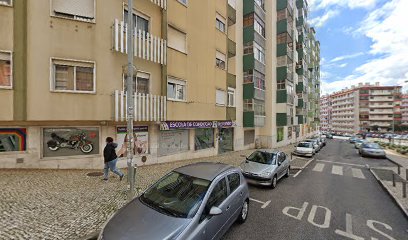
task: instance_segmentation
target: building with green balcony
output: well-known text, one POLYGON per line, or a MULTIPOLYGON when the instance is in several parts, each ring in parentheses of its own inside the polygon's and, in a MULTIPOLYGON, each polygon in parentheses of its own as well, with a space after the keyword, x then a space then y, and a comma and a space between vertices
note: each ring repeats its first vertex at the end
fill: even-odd
POLYGON ((243 106, 243 124, 244 128, 264 127, 265 123, 265 66, 266 62, 265 53, 266 39, 265 17, 266 17, 264 1, 256 0, 244 0, 243 3, 243 106))

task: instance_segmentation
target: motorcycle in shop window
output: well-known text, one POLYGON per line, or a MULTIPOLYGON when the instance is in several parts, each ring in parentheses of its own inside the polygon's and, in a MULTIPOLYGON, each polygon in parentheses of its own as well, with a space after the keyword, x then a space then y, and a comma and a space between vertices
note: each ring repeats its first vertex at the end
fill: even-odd
POLYGON ((99 128, 44 128, 43 131, 43 156, 46 157, 72 156, 79 155, 84 155, 99 154, 99 128))

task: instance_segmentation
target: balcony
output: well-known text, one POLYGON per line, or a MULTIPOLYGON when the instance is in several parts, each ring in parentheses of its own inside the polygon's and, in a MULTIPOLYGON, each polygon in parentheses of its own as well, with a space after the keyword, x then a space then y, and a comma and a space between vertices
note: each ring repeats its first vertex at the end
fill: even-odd
MULTIPOLYGON (((133 45, 134 47, 134 56, 143 59, 164 65, 166 65, 167 57, 167 41, 151 34, 147 32, 139 30, 135 36, 133 45)), ((127 54, 127 39, 128 33, 127 29, 127 24, 122 21, 115 19, 112 29, 113 29, 113 49, 114 51, 127 54)))
POLYGON ((228 58, 232 58, 232 57, 236 56, 236 44, 233 40, 229 39, 227 39, 228 54, 228 58))
POLYGON ((228 25, 231 26, 235 24, 236 22, 236 8, 235 4, 236 5, 235 1, 228 0, 228 6, 227 10, 228 18, 228 25))
MULTIPOLYGON (((149 94, 140 94, 135 94, 134 101, 134 111, 133 113, 135 121, 166 121, 167 111, 167 99, 165 96, 161 96, 149 94)), ((125 92, 117 90, 114 93, 114 110, 115 108, 114 117, 114 121, 127 121, 127 97, 125 92)))
POLYGON ((151 2, 157 5, 163 9, 165 9, 166 11, 167 7, 167 0, 150 0, 151 2))

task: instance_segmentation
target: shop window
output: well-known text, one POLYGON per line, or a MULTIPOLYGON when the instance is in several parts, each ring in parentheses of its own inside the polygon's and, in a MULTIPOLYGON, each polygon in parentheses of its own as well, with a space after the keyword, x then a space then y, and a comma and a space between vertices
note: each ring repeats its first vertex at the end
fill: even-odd
POLYGON ((72 92, 95 93, 95 64, 91 62, 69 61, 56 59, 52 59, 52 90, 55 91, 72 92))
POLYGON ((186 101, 186 81, 172 77, 168 77, 167 90, 167 96, 169 100, 182 101, 186 101))
POLYGON ((11 53, 7 52, 0 52, 0 88, 12 88, 12 57, 11 53))
POLYGON ((284 128, 280 127, 278 128, 277 129, 277 142, 279 142, 283 141, 284 137, 284 128))
POLYGON ((76 20, 94 22, 95 18, 95 0, 52 0, 51 4, 52 12, 53 16, 68 18, 76 20))
POLYGON ((200 150, 204 149, 213 148, 214 146, 214 130, 211 128, 207 128, 209 129, 196 129, 195 132, 195 150, 200 150))

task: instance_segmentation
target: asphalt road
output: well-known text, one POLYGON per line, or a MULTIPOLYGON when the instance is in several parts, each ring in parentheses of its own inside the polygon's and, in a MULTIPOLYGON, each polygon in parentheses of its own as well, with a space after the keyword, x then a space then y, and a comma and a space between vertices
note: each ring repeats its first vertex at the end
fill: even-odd
POLYGON ((247 221, 242 225, 234 224, 224 237, 224 239, 288 239, 292 240, 301 239, 317 240, 322 239, 353 239, 358 240, 369 239, 408 239, 408 221, 368 170, 366 164, 374 167, 383 166, 393 166, 388 160, 378 159, 360 158, 353 145, 341 140, 329 140, 328 144, 304 170, 296 176, 279 181, 277 188, 273 190, 266 187, 250 186, 251 198, 257 201, 250 201, 250 209, 247 221))

